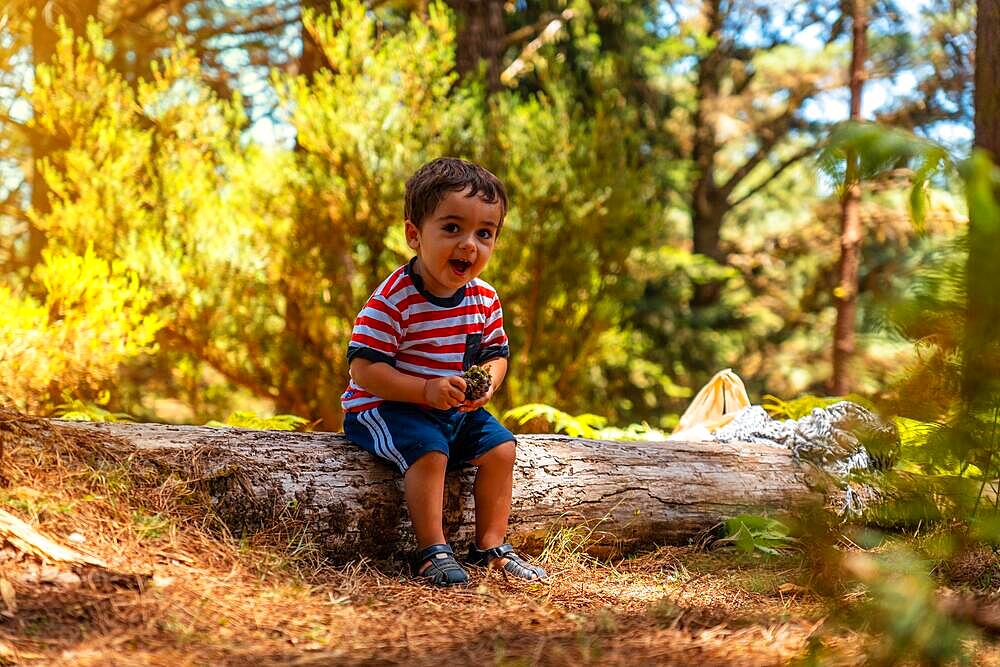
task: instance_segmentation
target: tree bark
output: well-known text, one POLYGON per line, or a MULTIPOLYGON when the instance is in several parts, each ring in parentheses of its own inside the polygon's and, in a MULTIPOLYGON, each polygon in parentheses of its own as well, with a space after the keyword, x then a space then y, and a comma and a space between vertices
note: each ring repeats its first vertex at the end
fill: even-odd
MULTIPOLYGON (((859 175, 858 155, 849 150, 847 156, 847 165, 842 203, 841 250, 838 266, 838 285, 834 295, 837 306, 837 315, 834 333, 833 366, 831 389, 832 395, 846 395, 851 389, 850 365, 855 353, 855 329, 862 230, 860 216, 860 204, 861 190, 859 175)), ((861 107, 867 49, 866 35, 868 19, 867 0, 852 0, 852 56, 850 74, 850 120, 861 121, 861 107)))
MULTIPOLYGON (((1000 264, 997 259, 1000 248, 1000 187, 993 182, 993 202, 986 202, 983 193, 970 194, 969 252, 966 265, 967 287, 967 307, 963 356, 962 396, 968 411, 974 415, 978 409, 995 410, 996 380, 1000 371, 1000 345, 996 333, 1000 320, 1000 301, 995 293, 1000 282, 1000 264)), ((979 0, 977 4, 974 102, 975 150, 988 156, 995 165, 1000 163, 1000 50, 996 47, 1000 40, 1000 0, 979 0)))
MULTIPOLYGON (((723 216, 728 209, 728 202, 716 183, 716 159, 719 150, 716 125, 720 92, 721 70, 724 59, 721 46, 723 17, 719 0, 708 0, 702 4, 707 26, 706 35, 713 43, 713 47, 699 63, 696 93, 695 132, 692 158, 697 172, 692 203, 692 223, 693 253, 706 256, 720 263, 724 263, 724 258, 720 245, 720 235, 723 216)), ((711 281, 694 285, 691 307, 698 308, 708 306, 717 302, 721 292, 721 284, 711 281)))
POLYGON ((506 30, 504 22, 504 0, 447 0, 457 16, 458 28, 456 39, 456 70, 463 75, 476 71, 482 61, 486 62, 486 83, 488 92, 496 92, 501 88, 500 75, 502 70, 501 63, 506 41, 506 30))
MULTIPOLYGON (((537 550, 555 529, 574 526, 591 532, 591 551, 620 554, 641 546, 683 542, 727 517, 748 512, 791 510, 798 502, 819 497, 812 489, 811 469, 798 463, 787 449, 755 444, 606 442, 551 435, 519 435, 509 540, 528 550, 537 550)), ((383 559, 415 545, 404 505, 401 475, 336 434, 275 432, 148 424, 62 424, 68 435, 76 428, 103 434, 113 443, 201 485, 218 515, 237 535, 272 528, 300 528, 310 534, 335 561, 365 556, 383 559)), ((449 474, 445 502, 446 537, 459 548, 474 536, 474 511, 471 494, 475 471, 467 467, 449 474)))
MULTIPOLYGON (((302 51, 298 61, 297 73, 307 77, 311 81, 315 75, 325 64, 325 59, 320 46, 305 27, 304 23, 300 18, 299 27, 300 37, 302 45, 302 51)), ((304 0, 300 3, 302 11, 311 10, 319 15, 330 13, 330 2, 322 0, 304 0)))
POLYGON ((1000 51, 997 47, 1000 39, 1000 0, 979 0, 977 4, 975 76, 975 91, 974 95, 975 113, 974 119, 975 129, 975 146, 990 152, 995 162, 1000 158, 1000 51))

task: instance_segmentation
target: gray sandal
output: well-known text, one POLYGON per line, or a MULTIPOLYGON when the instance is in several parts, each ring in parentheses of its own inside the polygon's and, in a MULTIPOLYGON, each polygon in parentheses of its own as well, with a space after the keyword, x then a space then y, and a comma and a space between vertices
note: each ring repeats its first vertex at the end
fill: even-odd
POLYGON ((413 572, 415 578, 430 584, 440 586, 448 586, 467 583, 469 579, 468 575, 454 557, 454 551, 446 544, 436 544, 423 549, 418 555, 413 564, 413 572), (421 573, 420 569, 425 563, 431 563, 421 573))
POLYGON ((492 561, 496 559, 508 559, 502 568, 506 572, 518 578, 531 581, 547 579, 547 575, 544 569, 538 566, 529 564, 516 554, 513 545, 506 543, 497 547, 486 549, 478 549, 474 544, 470 544, 469 553, 466 562, 470 565, 486 567, 492 561))

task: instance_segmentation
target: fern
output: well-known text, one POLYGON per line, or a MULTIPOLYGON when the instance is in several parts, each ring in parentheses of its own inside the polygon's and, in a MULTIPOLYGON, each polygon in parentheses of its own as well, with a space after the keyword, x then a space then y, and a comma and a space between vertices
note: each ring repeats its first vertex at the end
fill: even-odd
POLYGON ((590 413, 586 413, 574 416, 547 404, 533 403, 511 408, 502 415, 502 421, 509 423, 514 422, 522 426, 535 419, 542 419, 551 425, 553 432, 562 433, 574 437, 608 440, 639 440, 658 441, 666 439, 667 434, 644 423, 638 424, 631 424, 623 428, 608 426, 606 418, 590 413))
POLYGON ((547 404, 533 403, 513 408, 504 413, 502 417, 503 421, 513 420, 522 426, 532 420, 540 418, 551 424, 555 433, 564 433, 572 437, 597 438, 600 429, 606 426, 606 419, 598 415, 587 413, 576 416, 571 415, 547 404))
POLYGON ((773 395, 768 394, 763 397, 762 406, 770 416, 776 419, 798 419, 808 415, 815 409, 821 409, 841 401, 848 400, 873 410, 873 406, 869 400, 853 393, 843 397, 823 397, 812 395, 805 395, 798 398, 785 401, 773 395))
POLYGON ((89 402, 73 397, 65 391, 62 396, 64 402, 56 406, 52 415, 57 418, 70 421, 111 422, 129 422, 134 421, 133 417, 126 413, 112 412, 103 407, 110 401, 110 392, 102 389, 95 402, 89 402))
POLYGON ((232 427, 259 430, 273 430, 284 431, 307 430, 308 420, 299 416, 287 414, 275 415, 271 417, 261 417, 252 412, 246 411, 235 411, 226 418, 225 422, 211 421, 204 425, 212 427, 232 427))
POLYGON ((776 555, 797 545, 798 540, 789 534, 789 528, 778 520, 756 515, 741 515, 727 520, 723 524, 726 535, 712 543, 716 546, 723 548, 734 547, 749 554, 757 552, 772 556, 776 555))

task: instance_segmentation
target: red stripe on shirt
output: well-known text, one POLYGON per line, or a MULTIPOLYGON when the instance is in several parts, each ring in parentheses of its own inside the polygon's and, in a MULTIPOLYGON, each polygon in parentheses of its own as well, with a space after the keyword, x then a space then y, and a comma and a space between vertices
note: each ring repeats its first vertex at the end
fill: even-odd
POLYGON ((383 332, 398 340, 399 336, 399 331, 391 325, 381 320, 365 316, 359 316, 355 323, 355 327, 364 326, 383 332))
POLYGON ((380 299, 370 299, 361 312, 369 308, 385 314, 391 317, 398 325, 402 324, 402 319, 399 311, 380 299))
POLYGON ((419 367, 444 370, 455 370, 461 373, 463 364, 461 357, 456 361, 442 361, 420 355, 414 355, 401 352, 396 355, 397 361, 419 367))
POLYGON ((449 353, 457 353, 464 354, 466 347, 466 342, 460 342, 462 343, 446 344, 422 343, 406 347, 409 352, 422 352, 442 354, 449 353))
POLYGON ((357 343, 392 356, 397 350, 399 346, 356 332, 352 334, 350 343, 357 343))
POLYGON ((406 284, 411 282, 405 274, 405 267, 400 267, 389 276, 382 284, 376 293, 384 298, 388 298, 407 286, 406 284))
POLYGON ((476 323, 469 323, 455 326, 430 328, 423 331, 407 332, 406 337, 407 340, 425 340, 431 338, 443 337, 462 334, 478 333, 476 323))
POLYGON ((458 307, 439 310, 426 311, 412 314, 407 317, 406 325, 409 326, 420 323, 453 319, 473 315, 483 315, 482 308, 474 305, 470 306, 458 307))

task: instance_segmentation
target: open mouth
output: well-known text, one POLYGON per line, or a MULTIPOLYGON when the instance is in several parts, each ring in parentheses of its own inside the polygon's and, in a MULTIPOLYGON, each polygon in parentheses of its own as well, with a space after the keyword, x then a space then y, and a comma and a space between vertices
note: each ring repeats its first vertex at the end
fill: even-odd
POLYGON ((449 263, 453 269, 454 272, 459 275, 463 275, 469 270, 472 265, 472 262, 466 260, 458 259, 450 259, 449 263))

